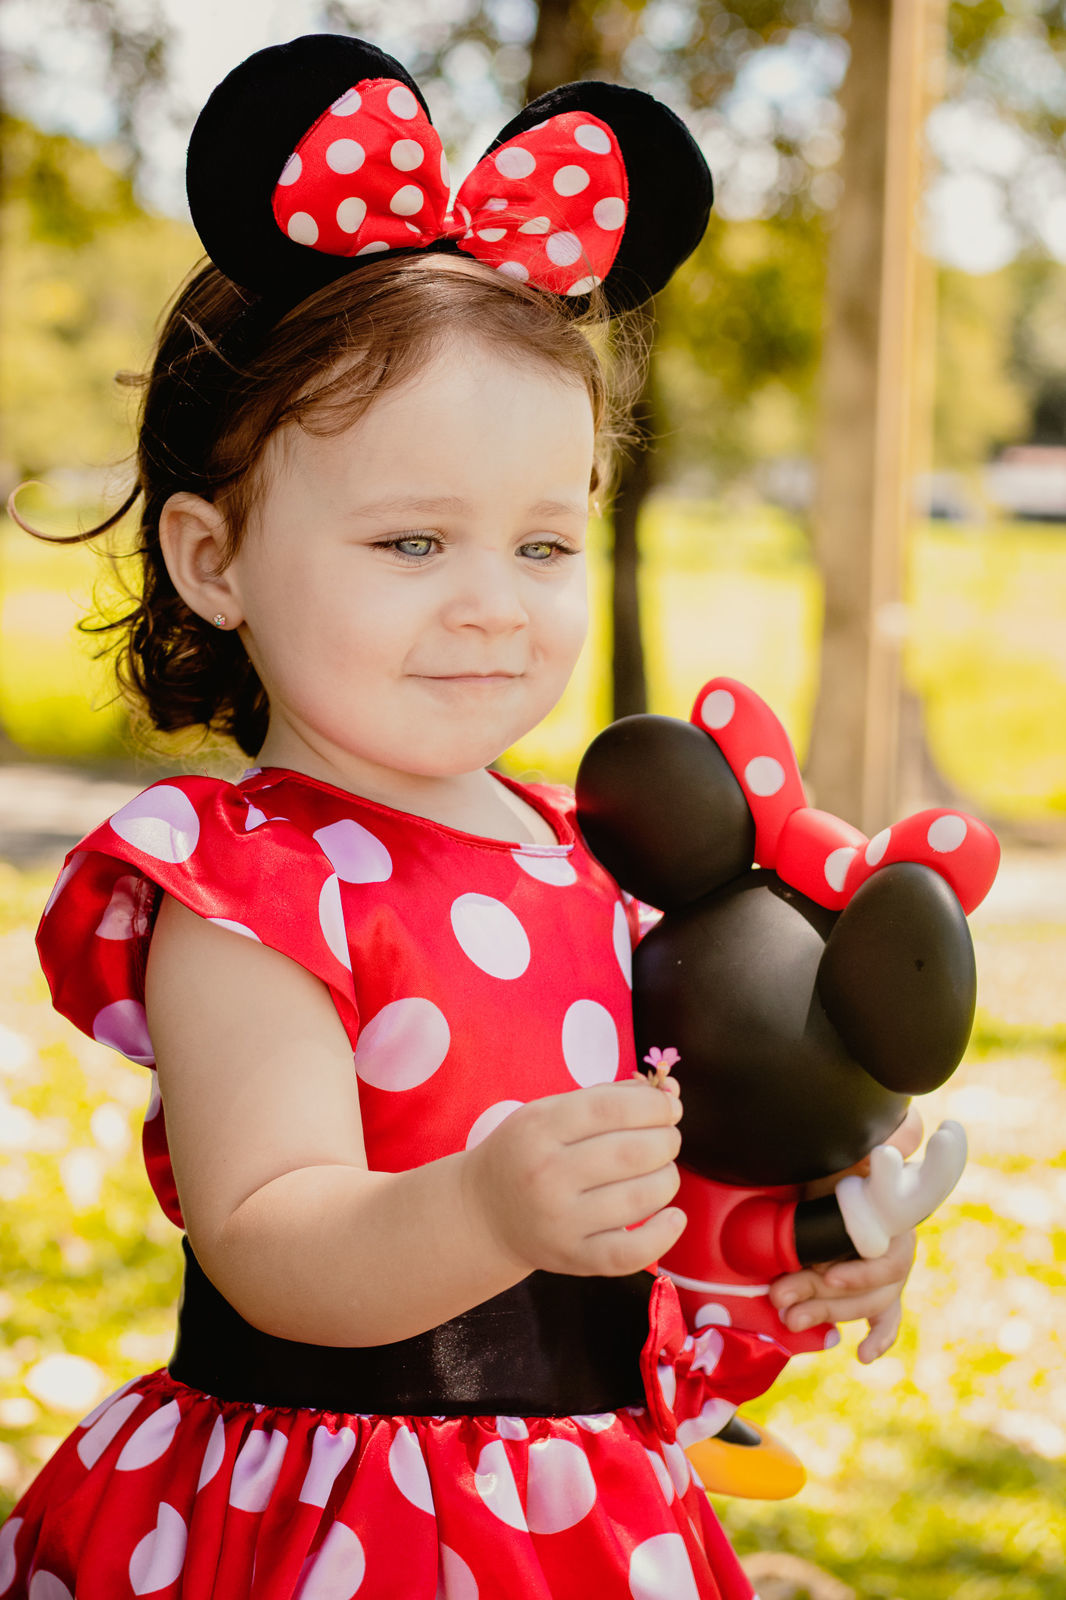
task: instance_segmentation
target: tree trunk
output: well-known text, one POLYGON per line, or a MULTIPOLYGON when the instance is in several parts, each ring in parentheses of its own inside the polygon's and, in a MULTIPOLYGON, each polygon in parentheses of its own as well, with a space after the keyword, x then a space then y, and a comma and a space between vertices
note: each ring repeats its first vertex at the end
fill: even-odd
POLYGON ((621 465, 611 514, 612 544, 612 716, 616 718, 641 713, 647 710, 647 692, 640 612, 639 573, 640 557, 638 533, 640 512, 654 481, 654 457, 651 443, 654 433, 654 414, 651 373, 634 411, 634 421, 640 437, 621 465))

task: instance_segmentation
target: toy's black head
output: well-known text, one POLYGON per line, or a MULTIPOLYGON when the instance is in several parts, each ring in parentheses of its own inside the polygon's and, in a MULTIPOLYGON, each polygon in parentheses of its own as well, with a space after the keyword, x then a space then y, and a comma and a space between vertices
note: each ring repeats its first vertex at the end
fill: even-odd
POLYGON ((976 974, 966 917, 952 888, 929 866, 908 861, 888 865, 867 878, 842 911, 827 909, 766 870, 752 868, 757 829, 742 787, 713 739, 691 723, 642 715, 612 724, 588 749, 577 776, 578 816, 588 845, 623 887, 665 914, 637 947, 634 962, 634 1012, 638 1060, 655 1046, 677 1048, 684 1105, 682 1161, 714 1180, 753 1186, 794 1183, 828 1175, 855 1164, 900 1124, 912 1094, 930 1090, 950 1076, 965 1050, 975 1008, 976 974))

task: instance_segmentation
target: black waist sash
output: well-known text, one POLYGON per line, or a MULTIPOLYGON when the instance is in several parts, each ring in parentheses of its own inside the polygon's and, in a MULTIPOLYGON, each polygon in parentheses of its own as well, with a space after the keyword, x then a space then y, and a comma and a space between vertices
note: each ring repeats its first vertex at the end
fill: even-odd
POLYGON ((422 1334, 388 1344, 363 1347, 320 1346, 272 1336, 248 1324, 206 1277, 184 1235, 185 1268, 175 1348, 167 1369, 179 1381, 224 1400, 367 1414, 447 1415, 500 1413, 519 1416, 593 1414, 645 1403, 638 1359, 648 1333, 648 1301, 654 1277, 646 1271, 623 1277, 576 1277, 537 1271, 508 1290, 422 1334))

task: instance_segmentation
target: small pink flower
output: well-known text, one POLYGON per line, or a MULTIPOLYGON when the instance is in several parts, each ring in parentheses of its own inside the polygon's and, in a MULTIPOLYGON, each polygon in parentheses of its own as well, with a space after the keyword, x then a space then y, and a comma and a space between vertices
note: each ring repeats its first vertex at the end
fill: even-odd
POLYGON ((644 1056, 643 1060, 656 1069, 664 1069, 668 1070, 680 1060, 679 1052, 672 1046, 662 1050, 656 1046, 652 1046, 649 1053, 644 1056))

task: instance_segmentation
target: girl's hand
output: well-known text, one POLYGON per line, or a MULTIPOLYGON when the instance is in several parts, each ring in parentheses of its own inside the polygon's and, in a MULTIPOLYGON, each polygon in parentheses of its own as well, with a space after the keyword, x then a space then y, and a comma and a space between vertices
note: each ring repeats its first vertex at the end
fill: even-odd
POLYGON ((480 1227, 487 1229, 505 1255, 523 1267, 577 1275, 625 1275, 647 1266, 673 1246, 686 1224, 685 1213, 668 1205, 680 1185, 675 1159, 679 1151, 681 1105, 676 1080, 666 1079, 665 1093, 640 1078, 543 1097, 517 1109, 465 1157, 464 1193, 480 1227))
POLYGON ((895 1343, 902 1316, 902 1292, 915 1258, 916 1238, 913 1229, 894 1238, 885 1255, 874 1260, 847 1260, 809 1268, 777 1278, 770 1286, 770 1298, 789 1330, 796 1332, 825 1321, 835 1322, 866 1318, 870 1330, 857 1349, 857 1358, 866 1365, 884 1354, 895 1343))

